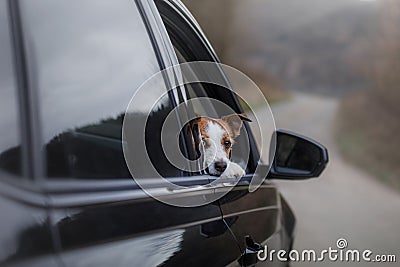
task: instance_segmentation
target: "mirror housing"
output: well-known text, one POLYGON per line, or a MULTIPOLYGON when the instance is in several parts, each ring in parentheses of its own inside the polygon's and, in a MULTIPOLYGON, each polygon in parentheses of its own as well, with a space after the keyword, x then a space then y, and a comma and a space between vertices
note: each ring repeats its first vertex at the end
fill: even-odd
MULTIPOLYGON (((276 141, 276 148, 273 162, 268 175, 268 178, 273 179, 304 179, 318 177, 325 168, 329 160, 328 157, 328 151, 324 146, 313 140, 292 132, 284 130, 276 130, 272 138, 272 142, 276 141)), ((273 143, 270 147, 274 147, 273 143)))

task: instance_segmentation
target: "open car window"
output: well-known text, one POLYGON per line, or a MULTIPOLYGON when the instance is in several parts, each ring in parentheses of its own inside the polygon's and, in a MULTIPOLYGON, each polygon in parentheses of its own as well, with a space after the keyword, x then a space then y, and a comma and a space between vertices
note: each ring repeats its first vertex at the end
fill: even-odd
MULTIPOLYGON (((211 49, 199 35, 195 28, 190 25, 185 18, 174 9, 168 1, 157 0, 156 3, 173 46, 179 63, 184 63, 198 61, 203 61, 218 62, 211 49)), ((231 108, 236 113, 241 113, 242 111, 237 101, 230 90, 218 85, 207 83, 198 82, 196 83, 185 84, 184 89, 184 93, 187 99, 202 98, 207 98, 211 101, 201 101, 201 103, 193 103, 193 112, 199 114, 206 114, 208 117, 217 119, 230 114, 226 114, 226 109, 221 109, 215 106, 215 100, 220 101, 231 108)), ((248 135, 243 133, 246 128, 242 126, 242 134, 236 140, 234 147, 235 151, 232 155, 231 160, 239 164, 242 168, 246 169, 246 173, 252 173, 255 169, 257 160, 252 157, 257 154, 250 152, 248 135)), ((199 140, 196 140, 196 134, 193 134, 189 137, 194 139, 192 143, 194 146, 198 145, 199 140)), ((195 146, 191 151, 196 151, 195 146)), ((220 75, 225 76, 222 72, 220 75)), ((196 76, 195 72, 192 76, 196 76)))

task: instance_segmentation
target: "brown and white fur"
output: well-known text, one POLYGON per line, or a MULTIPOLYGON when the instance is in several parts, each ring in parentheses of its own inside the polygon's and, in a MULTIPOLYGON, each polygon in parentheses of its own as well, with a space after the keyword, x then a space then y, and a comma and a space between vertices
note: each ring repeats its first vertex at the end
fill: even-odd
POLYGON ((201 117, 197 119, 198 132, 201 139, 200 145, 200 150, 204 158, 204 163, 207 168, 207 172, 211 175, 219 176, 223 178, 239 178, 245 175, 245 172, 242 167, 235 163, 230 161, 230 157, 235 138, 240 135, 240 130, 243 124, 241 120, 252 121, 247 118, 245 114, 231 114, 233 115, 224 116, 220 119, 216 119, 201 117))

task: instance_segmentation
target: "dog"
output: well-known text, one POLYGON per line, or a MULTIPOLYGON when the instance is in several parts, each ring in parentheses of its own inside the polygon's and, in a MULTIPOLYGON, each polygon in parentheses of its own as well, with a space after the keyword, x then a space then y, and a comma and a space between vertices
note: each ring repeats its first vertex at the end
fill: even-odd
POLYGON ((222 178, 239 178, 245 175, 245 170, 240 166, 230 160, 231 153, 233 144, 235 143, 234 139, 240 135, 240 130, 243 124, 243 121, 252 121, 244 114, 232 114, 217 119, 202 117, 197 118, 196 126, 198 127, 198 133, 200 142, 199 147, 200 153, 203 155, 205 168, 209 175, 218 176, 222 178))

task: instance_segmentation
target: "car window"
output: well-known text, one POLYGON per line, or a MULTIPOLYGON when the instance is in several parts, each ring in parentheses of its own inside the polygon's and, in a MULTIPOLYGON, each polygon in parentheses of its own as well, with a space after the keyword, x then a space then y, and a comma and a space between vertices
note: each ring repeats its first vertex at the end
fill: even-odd
MULTIPOLYGON (((194 114, 205 114, 207 117, 219 119, 220 117, 230 114, 225 114, 226 110, 224 109, 218 109, 218 107, 214 107, 215 103, 212 99, 215 99, 224 102, 224 97, 217 97, 213 94, 209 94, 207 88, 203 87, 202 83, 195 83, 193 84, 186 84, 185 87, 186 94, 188 99, 201 98, 203 101, 194 101, 192 106, 194 114)), ((243 134, 243 128, 241 129, 242 134, 238 136, 235 140, 235 145, 234 149, 236 149, 235 153, 232 153, 231 161, 238 163, 242 168, 246 169, 249 155, 248 154, 249 149, 248 147, 247 135, 243 134)), ((226 90, 225 88, 217 87, 219 88, 214 88, 222 92, 226 90)), ((194 140, 194 144, 198 143, 201 140, 194 140)))
MULTIPOLYGON (((216 61, 215 57, 211 54, 211 51, 195 31, 180 14, 179 14, 165 1, 156 1, 156 3, 167 30, 179 62, 182 63, 197 61, 216 61)), ((193 102, 194 113, 201 114, 207 114, 208 117, 215 118, 220 118, 226 115, 226 108, 220 108, 215 106, 213 99, 222 102, 238 113, 241 112, 235 101, 232 98, 231 93, 228 89, 218 85, 198 82, 200 83, 192 83, 184 85, 186 96, 189 99, 204 97, 211 99, 210 101, 193 102)), ((249 143, 247 134, 243 134, 244 129, 242 127, 242 134, 236 140, 235 149, 235 153, 232 153, 232 160, 240 165, 245 169, 247 168, 247 172, 252 172, 255 168, 254 159, 251 158, 253 154, 249 152, 249 143)), ((196 146, 199 140, 195 140, 191 143, 196 146)), ((192 139, 197 139, 192 134, 192 139)), ((192 151, 196 151, 195 147, 192 151)), ((194 77, 197 74, 193 73, 194 77)), ((224 81, 224 78, 219 79, 224 81)))
MULTIPOLYGON (((27 40, 27 48, 37 67, 36 75, 39 90, 40 114, 42 125, 43 145, 47 160, 46 164, 47 176, 52 177, 102 178, 125 178, 131 176, 125 162, 122 149, 121 132, 125 112, 131 98, 143 82, 160 70, 154 50, 141 16, 134 1, 120 0, 83 0, 78 2, 65 0, 22 0, 21 4, 25 33, 27 40)), ((150 95, 131 110, 138 120, 145 118, 148 109, 153 108, 154 99, 166 92, 165 84, 161 82, 154 87, 155 96, 150 95)), ((171 109, 170 99, 166 96, 161 99, 162 105, 156 105, 148 122, 153 130, 159 128, 171 109)), ((162 169, 162 176, 175 176, 180 173, 171 165, 165 163, 166 159, 161 156, 161 147, 155 142, 149 149, 150 157, 156 157, 162 169)), ((150 132, 148 139, 158 139, 157 135, 150 132)))
POLYGON ((7 1, 1 0, 0 3, 0 170, 10 172, 14 174, 21 174, 21 152, 19 128, 17 93, 17 89, 15 77, 13 69, 11 41, 9 27, 7 12, 7 1))

